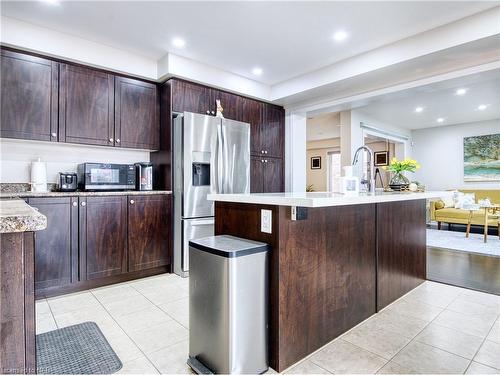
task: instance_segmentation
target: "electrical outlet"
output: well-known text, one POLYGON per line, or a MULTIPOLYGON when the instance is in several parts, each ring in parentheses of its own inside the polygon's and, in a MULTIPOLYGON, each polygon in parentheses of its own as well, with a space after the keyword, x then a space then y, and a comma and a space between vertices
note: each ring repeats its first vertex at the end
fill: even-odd
POLYGON ((270 210, 266 210, 262 209, 261 212, 261 232, 272 234, 272 211, 270 210))

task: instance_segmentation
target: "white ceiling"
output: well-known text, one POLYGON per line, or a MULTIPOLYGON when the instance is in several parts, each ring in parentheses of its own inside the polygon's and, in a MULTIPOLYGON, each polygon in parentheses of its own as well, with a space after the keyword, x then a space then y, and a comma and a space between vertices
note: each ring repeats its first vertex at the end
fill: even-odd
POLYGON ((307 119, 306 128, 306 137, 307 141, 312 141, 321 140, 340 137, 340 111, 335 113, 328 113, 320 115, 307 119))
POLYGON ((60 2, 57 6, 37 1, 2 1, 2 15, 14 18, 140 54, 157 60, 168 51, 186 57, 268 84, 274 84, 350 57, 493 7, 498 6, 499 2, 432 1, 378 2, 213 2, 80 1, 60 2), (332 35, 341 28, 350 34, 343 43, 333 42, 332 35), (186 42, 186 47, 182 49, 173 48, 171 42, 174 37, 182 37, 186 42), (259 77, 254 76, 250 71, 258 65, 265 72, 259 77))
POLYGON ((385 123, 404 128, 413 129, 418 129, 456 124, 500 119, 500 69, 458 78, 378 97, 373 100, 371 104, 356 109, 361 113, 385 123), (466 94, 461 96, 456 94, 456 90, 460 88, 468 89, 466 94), (488 105, 485 110, 477 110, 480 104, 488 105), (422 107, 423 111, 419 113, 415 112, 415 107, 422 107), (438 123, 437 118, 443 118, 444 122, 438 123))

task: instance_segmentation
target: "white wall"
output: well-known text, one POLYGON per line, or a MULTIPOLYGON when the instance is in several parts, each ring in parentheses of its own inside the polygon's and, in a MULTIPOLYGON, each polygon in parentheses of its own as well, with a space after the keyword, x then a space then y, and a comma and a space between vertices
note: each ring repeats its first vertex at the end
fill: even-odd
POLYGON ((500 133, 500 119, 497 120, 471 123, 423 129, 412 131, 413 148, 412 149, 412 158, 416 159, 421 165, 421 169, 415 173, 415 179, 425 185, 430 190, 437 190, 461 188, 493 188, 500 189, 500 182, 464 182, 463 177, 463 137, 500 133))
POLYGON ((75 145, 62 143, 18 140, 2 138, 0 141, 0 182, 5 183, 28 183, 30 180, 30 163, 40 157, 42 161, 47 161, 47 183, 56 183, 57 172, 69 172, 76 171, 77 164, 85 162, 126 163, 131 163, 145 161, 149 161, 149 151, 135 150, 94 146, 75 145))
POLYGON ((101 44, 22 21, 2 16, 0 39, 3 44, 49 55, 102 68, 150 79, 157 79, 157 61, 127 51, 101 44))

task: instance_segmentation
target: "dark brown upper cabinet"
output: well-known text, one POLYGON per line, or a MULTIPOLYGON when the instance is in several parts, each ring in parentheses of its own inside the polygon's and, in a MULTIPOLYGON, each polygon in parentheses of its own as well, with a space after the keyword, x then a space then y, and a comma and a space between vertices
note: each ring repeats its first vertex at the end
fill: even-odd
POLYGON ((49 141, 57 141, 58 123, 57 115, 58 109, 58 63, 50 60, 2 49, 1 54, 1 118, 0 137, 49 141))
POLYGON ((243 121, 244 115, 244 107, 246 100, 246 98, 223 91, 212 89, 210 94, 211 98, 211 105, 215 106, 215 112, 217 108, 216 104, 216 100, 220 100, 221 105, 223 109, 223 114, 224 118, 237 121, 243 121))
POLYGON ((171 197, 166 195, 149 195, 139 196, 135 195, 133 196, 128 196, 128 272, 136 271, 163 266, 170 264, 171 214, 171 197))
POLYGON ((283 108, 269 104, 265 104, 265 112, 264 121, 261 130, 261 146, 265 156, 268 157, 273 157, 284 158, 284 127, 285 113, 283 108))
POLYGON ((29 204, 39 210, 42 214, 46 216, 48 225, 46 229, 35 233, 35 289, 37 295, 43 295, 44 291, 49 291, 53 289, 65 286, 78 280, 78 197, 58 197, 56 198, 29 198, 29 204))
POLYGON ((243 112, 242 121, 250 124, 250 131, 251 155, 261 156, 263 153, 263 149, 261 146, 261 129, 265 107, 264 103, 251 99, 245 98, 243 105, 243 112))
POLYGON ((156 84, 146 82, 128 78, 115 76, 115 145, 118 146, 131 148, 155 150, 159 148, 159 138, 160 134, 158 93, 156 84))
POLYGON ((264 183, 264 159, 255 156, 251 156, 250 171, 250 193, 263 193, 264 183))
POLYGON ((108 73, 89 68, 61 63, 60 71, 59 118, 59 140, 63 142, 114 146, 114 76, 108 73))
POLYGON ((90 197, 80 198, 79 223, 80 274, 82 280, 98 279, 121 274, 127 272, 127 196, 104 196, 90 197))
POLYGON ((284 192, 283 159, 279 158, 251 156, 250 172, 250 176, 251 188, 250 186, 251 193, 265 193, 284 192))
POLYGON ((267 193, 284 192, 283 163, 283 159, 279 158, 264 158, 264 163, 263 192, 267 193))
POLYGON ((214 103, 211 103, 211 89, 207 87, 193 83, 175 79, 171 80, 172 102, 172 112, 189 112, 215 115, 215 107, 214 103))

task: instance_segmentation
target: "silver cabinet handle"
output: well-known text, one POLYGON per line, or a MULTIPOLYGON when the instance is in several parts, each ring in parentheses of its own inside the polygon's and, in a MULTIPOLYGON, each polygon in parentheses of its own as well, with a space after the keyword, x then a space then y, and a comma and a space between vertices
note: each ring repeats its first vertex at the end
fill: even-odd
POLYGON ((261 163, 264 163, 264 159, 261 159, 261 163))
POLYGON ((264 154, 265 153, 264 150, 261 150, 261 153, 264 154))
POLYGON ((208 114, 210 114, 210 111, 208 110, 205 112, 208 114))
POLYGON ((211 114, 214 115, 215 115, 215 111, 211 111, 211 114))
POLYGON ((130 204, 134 204, 136 202, 134 200, 130 200, 130 204))
POLYGON ((113 138, 109 138, 109 142, 113 142, 113 138))
POLYGON ((58 134, 54 132, 52 133, 51 134, 52 137, 56 137, 57 135, 58 134))
POLYGON ((267 150, 263 152, 266 154, 269 152, 267 150))
MULTIPOLYGON (((72 204, 75 208, 77 206, 77 202, 73 202, 72 204)), ((84 203, 83 201, 82 203, 84 203)))
POLYGON ((86 206, 86 202, 81 202, 81 206, 86 206))
POLYGON ((269 161, 267 159, 263 161, 266 163, 269 161))
POLYGON ((116 143, 120 143, 120 139, 116 139, 116 143))

